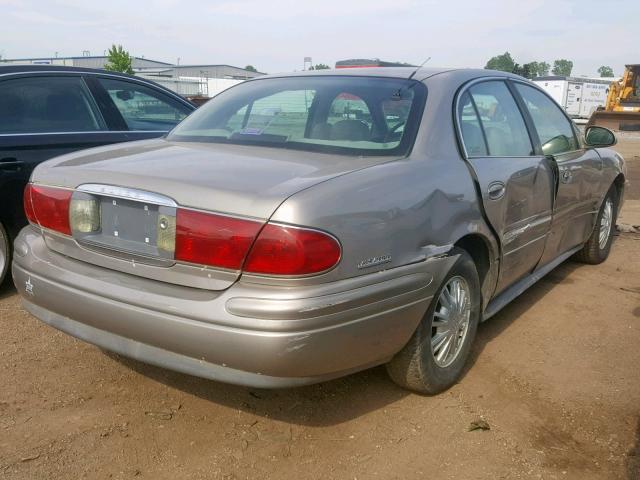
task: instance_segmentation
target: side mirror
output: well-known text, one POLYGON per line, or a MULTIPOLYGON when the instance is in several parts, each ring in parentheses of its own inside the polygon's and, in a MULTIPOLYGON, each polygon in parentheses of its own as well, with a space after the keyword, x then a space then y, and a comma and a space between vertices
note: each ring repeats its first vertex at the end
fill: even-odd
POLYGON ((597 126, 591 126, 586 129, 585 136, 585 141, 588 146, 595 147, 607 147, 615 145, 617 141, 615 134, 610 130, 606 128, 597 126))
POLYGON ((567 136, 563 135, 559 135, 552 138, 546 143, 541 146, 544 155, 554 155, 562 152, 566 152, 572 150, 570 141, 567 136))

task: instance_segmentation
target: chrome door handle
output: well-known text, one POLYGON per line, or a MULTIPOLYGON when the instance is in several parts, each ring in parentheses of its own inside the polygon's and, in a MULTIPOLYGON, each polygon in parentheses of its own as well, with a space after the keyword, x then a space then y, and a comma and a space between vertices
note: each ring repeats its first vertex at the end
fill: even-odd
POLYGON ((504 195, 506 190, 505 183, 497 181, 489 184, 487 192, 490 199, 495 200, 502 198, 504 195))

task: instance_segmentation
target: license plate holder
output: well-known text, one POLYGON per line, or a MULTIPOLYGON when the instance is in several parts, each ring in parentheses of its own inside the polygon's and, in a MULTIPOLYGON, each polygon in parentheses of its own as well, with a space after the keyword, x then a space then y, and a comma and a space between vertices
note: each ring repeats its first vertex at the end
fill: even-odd
POLYGON ((121 252, 131 253, 137 256, 168 259, 173 259, 173 253, 158 248, 158 240, 159 216, 175 216, 176 208, 135 200, 93 195, 100 203, 100 231, 79 235, 77 239, 81 242, 121 252))

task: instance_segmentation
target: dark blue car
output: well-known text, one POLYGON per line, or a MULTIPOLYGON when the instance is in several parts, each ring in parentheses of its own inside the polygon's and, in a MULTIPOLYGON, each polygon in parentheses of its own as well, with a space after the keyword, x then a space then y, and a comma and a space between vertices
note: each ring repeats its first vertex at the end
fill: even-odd
POLYGON ((23 190, 35 165, 59 155, 90 147, 162 136, 195 109, 194 105, 173 92, 148 80, 109 71, 45 65, 16 66, 0 66, 0 285, 7 272, 11 254, 11 241, 22 227, 27 224, 22 205, 23 190))

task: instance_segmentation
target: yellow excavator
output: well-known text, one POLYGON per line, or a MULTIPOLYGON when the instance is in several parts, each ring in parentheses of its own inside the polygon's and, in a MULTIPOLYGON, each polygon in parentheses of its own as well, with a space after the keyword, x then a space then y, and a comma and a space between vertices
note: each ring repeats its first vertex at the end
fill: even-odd
POLYGON ((587 124, 587 127, 595 125, 605 127, 612 130, 629 131, 640 131, 640 64, 634 64, 632 65, 626 65, 625 71, 621 80, 612 82, 610 86, 605 106, 600 108, 593 113, 587 124))

